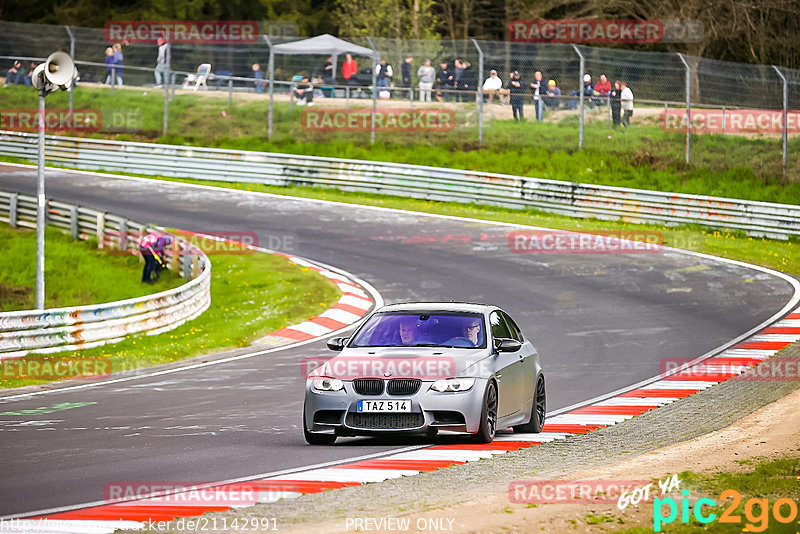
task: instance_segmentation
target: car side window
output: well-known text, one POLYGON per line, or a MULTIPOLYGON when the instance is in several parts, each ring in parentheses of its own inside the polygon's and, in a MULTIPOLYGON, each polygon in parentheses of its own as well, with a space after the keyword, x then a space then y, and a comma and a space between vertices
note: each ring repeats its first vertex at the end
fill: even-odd
POLYGON ((518 341, 523 342, 524 338, 521 331, 517 325, 509 315, 503 312, 501 313, 507 324, 512 338, 518 341))
POLYGON ((502 317, 498 311, 493 311, 489 316, 493 339, 504 338, 512 338, 511 334, 509 331, 505 321, 502 317))

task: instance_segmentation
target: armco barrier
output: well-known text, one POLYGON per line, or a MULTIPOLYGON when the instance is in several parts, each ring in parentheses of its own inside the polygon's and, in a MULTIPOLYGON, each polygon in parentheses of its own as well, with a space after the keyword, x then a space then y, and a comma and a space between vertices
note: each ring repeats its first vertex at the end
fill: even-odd
MULTIPOLYGON (((165 253, 165 260, 169 267, 191 280, 177 288, 142 297, 102 304, 42 310, 31 310, 0 313, 0 359, 19 357, 31 352, 45 353, 86 348, 120 340, 126 335, 138 333, 156 334, 173 329, 198 316, 210 306, 210 261, 202 251, 181 238, 174 238, 172 245, 165 253)), ((138 239, 149 227, 117 216, 73 205, 48 200, 47 209, 47 223, 69 231, 74 239, 97 238, 98 246, 138 254, 138 239)), ((36 227, 36 197, 0 191, 0 221, 7 222, 13 227, 36 227)))
MULTIPOLYGON (((565 215, 672 225, 694 223, 713 227, 743 230, 750 234, 782 238, 800 234, 800 206, 643 190, 412 165, 318 157, 92 139, 47 136, 47 163, 94 170, 121 171, 143 174, 235 182, 249 182, 276 185, 322 186, 354 191, 400 195, 434 200, 481 203, 516 208, 533 208, 565 215)), ((37 154, 37 135, 0 130, 0 155, 33 160, 37 154)))

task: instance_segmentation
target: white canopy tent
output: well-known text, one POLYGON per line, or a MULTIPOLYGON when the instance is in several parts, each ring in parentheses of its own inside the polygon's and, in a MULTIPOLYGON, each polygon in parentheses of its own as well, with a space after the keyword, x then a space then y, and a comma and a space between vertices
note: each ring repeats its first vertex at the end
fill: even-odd
POLYGON ((334 81, 336 76, 337 66, 338 55, 349 53, 355 55, 372 57, 372 98, 373 102, 372 121, 372 138, 374 142, 375 132, 375 117, 377 101, 376 80, 376 68, 380 58, 379 52, 374 48, 367 48, 327 34, 282 44, 273 45, 265 34, 264 38, 270 47, 269 66, 269 93, 270 97, 268 127, 268 138, 272 137, 273 123, 274 68, 274 54, 301 55, 329 55, 333 57, 334 81))

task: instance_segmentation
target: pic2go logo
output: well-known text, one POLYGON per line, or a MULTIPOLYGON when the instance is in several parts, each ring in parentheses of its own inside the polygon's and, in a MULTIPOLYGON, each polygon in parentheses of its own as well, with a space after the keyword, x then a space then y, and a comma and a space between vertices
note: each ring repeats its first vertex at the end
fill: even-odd
MULTIPOLYGON (((769 516, 771 511, 774 518, 778 523, 789 524, 796 520, 798 513, 798 505, 790 498, 781 498, 774 502, 771 508, 767 498, 751 498, 744 504, 744 514, 747 521, 744 531, 753 532, 764 532, 769 526, 769 516)), ((700 498, 694 504, 693 514, 695 519, 702 524, 707 524, 716 520, 720 523, 742 523, 742 516, 734 514, 742 500, 741 494, 735 490, 729 489, 722 492, 719 497, 719 501, 733 500, 717 520, 717 513, 710 512, 704 515, 703 506, 714 507, 718 505, 712 498, 700 498)), ((679 506, 674 498, 654 498, 653 522, 655 532, 662 532, 662 525, 674 522, 677 517, 679 506), (664 515, 665 504, 668 509, 668 515, 664 515)), ((680 502, 681 522, 687 524, 690 520, 692 506, 688 498, 689 490, 682 490, 683 497, 680 502)))

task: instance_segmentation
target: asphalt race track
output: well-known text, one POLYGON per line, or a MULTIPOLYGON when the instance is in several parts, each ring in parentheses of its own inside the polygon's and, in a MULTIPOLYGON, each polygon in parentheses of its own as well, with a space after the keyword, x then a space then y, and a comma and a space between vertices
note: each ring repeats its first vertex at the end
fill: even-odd
MULTIPOLYGON (((657 375, 661 359, 697 357, 733 339, 768 319, 792 297, 793 288, 786 280, 736 264, 670 251, 653 254, 517 254, 509 252, 507 235, 511 228, 485 223, 232 191, 212 190, 169 183, 48 170, 46 196, 149 222, 199 232, 257 232, 261 245, 342 268, 372 284, 387 302, 418 300, 461 300, 494 303, 507 309, 540 350, 548 384, 549 411, 584 401, 657 375)), ((193 482, 233 479, 383 452, 420 443, 419 439, 391 442, 368 438, 341 439, 333 447, 309 447, 300 428, 303 394, 300 360, 307 355, 330 354, 321 341, 307 345, 205 367, 74 390, 57 390, 38 396, 0 398, 0 413, 73 402, 98 403, 42 415, 0 415, 0 449, 3 455, 0 483, 0 516, 16 515, 102 500, 105 484, 129 480, 193 482)), ((0 165, 0 189, 35 194, 35 169, 0 165)))

